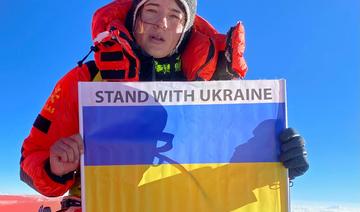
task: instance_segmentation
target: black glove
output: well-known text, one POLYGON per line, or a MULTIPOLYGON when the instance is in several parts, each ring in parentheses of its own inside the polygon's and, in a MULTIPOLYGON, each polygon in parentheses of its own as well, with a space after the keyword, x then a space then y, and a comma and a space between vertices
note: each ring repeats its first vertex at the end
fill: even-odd
POLYGON ((289 169, 289 177, 291 180, 298 176, 302 175, 308 170, 309 166, 307 158, 307 152, 306 152, 304 139, 292 128, 287 128, 282 132, 280 136, 281 146, 280 160, 284 165, 285 167, 289 169))

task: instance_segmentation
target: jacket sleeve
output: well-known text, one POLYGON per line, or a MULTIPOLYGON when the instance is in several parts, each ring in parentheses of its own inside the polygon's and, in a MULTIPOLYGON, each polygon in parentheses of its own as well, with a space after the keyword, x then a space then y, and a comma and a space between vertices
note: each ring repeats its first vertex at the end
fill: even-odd
POLYGON ((81 76, 81 73, 85 73, 86 66, 82 66, 74 69, 67 74, 58 82, 44 106, 34 122, 29 135, 24 141, 21 151, 20 170, 20 179, 45 196, 62 196, 73 185, 74 181, 72 173, 59 177, 51 173, 49 161, 49 151, 52 144, 61 138, 70 136, 79 133, 78 118, 77 84, 81 76))
POLYGON ((240 21, 233 28, 232 26, 226 36, 220 34, 215 36, 216 44, 219 50, 219 55, 217 64, 215 72, 211 80, 228 80, 241 78, 241 79, 245 78, 248 68, 247 64, 244 57, 245 47, 245 32, 244 27, 240 21))
POLYGON ((109 30, 109 25, 115 20, 117 20, 121 22, 121 23, 125 23, 126 18, 129 10, 132 4, 132 0, 116 0, 100 8, 94 13, 92 21, 92 38, 95 39, 99 33, 109 30))

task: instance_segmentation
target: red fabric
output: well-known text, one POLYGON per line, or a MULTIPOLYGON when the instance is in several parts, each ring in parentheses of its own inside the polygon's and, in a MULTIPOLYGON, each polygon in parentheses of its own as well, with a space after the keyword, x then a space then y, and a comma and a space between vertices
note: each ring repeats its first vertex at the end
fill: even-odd
POLYGON ((216 35, 217 34, 219 34, 217 30, 206 20, 205 19, 198 15, 196 15, 193 27, 194 29, 195 30, 200 32, 207 36, 212 37, 216 35))
POLYGON ((227 36, 224 34, 216 34, 214 37, 214 38, 218 51, 225 51, 226 47, 226 42, 227 36))
POLYGON ((215 45, 213 40, 205 35, 201 33, 197 32, 193 32, 189 41, 181 57, 182 63, 182 68, 184 73, 188 80, 195 80, 199 77, 204 80, 210 80, 215 70, 218 56, 218 52, 215 45), (214 48, 212 53, 211 52, 211 42, 214 48), (208 58, 210 53, 213 54, 211 58, 208 58))
POLYGON ((132 3, 132 0, 118 0, 110 3, 99 9, 95 12, 93 16, 92 29, 92 38, 94 39, 98 34, 107 30, 108 30, 109 24, 114 20, 118 19, 120 22, 125 23, 125 20, 128 12, 131 7, 132 3))
POLYGON ((139 76, 140 62, 128 42, 125 38, 120 36, 120 33, 122 33, 131 41, 132 41, 131 37, 125 26, 121 24, 117 19, 111 23, 111 27, 116 27, 116 30, 110 31, 109 35, 100 42, 96 42, 95 45, 98 49, 95 53, 95 61, 97 66, 100 71, 101 69, 103 73, 109 70, 114 71, 125 71, 125 76, 121 80, 117 78, 117 81, 139 81, 139 76), (121 52, 123 55, 123 59, 114 61, 106 61, 102 60, 102 55, 108 53, 113 53, 115 52, 121 52), (131 76, 129 72, 130 72, 130 67, 131 63, 129 59, 133 59, 136 63, 135 66, 135 76, 131 76), (111 44, 109 47, 109 42, 111 44))
POLYGON ((234 28, 231 36, 232 52, 232 59, 231 57, 232 65, 232 69, 236 72, 243 78, 244 78, 246 73, 248 69, 246 62, 244 58, 245 44, 245 31, 243 25, 239 22, 234 28))
POLYGON ((40 114, 51 122, 50 128, 46 134, 35 127, 32 127, 30 134, 24 141, 23 146, 21 168, 32 180, 33 186, 37 191, 46 196, 60 196, 67 192, 74 182, 72 179, 65 184, 61 184, 54 181, 48 176, 44 168, 44 163, 49 157, 49 153, 51 145, 61 138, 67 137, 79 133, 78 118, 78 87, 77 83, 80 81, 89 81, 90 79, 89 73, 86 66, 84 65, 81 67, 76 67, 67 74, 58 82, 49 98, 40 113, 40 114))
POLYGON ((113 46, 107 46, 103 45, 104 43, 97 45, 98 49, 94 54, 95 60, 97 67, 101 70, 127 70, 129 66, 129 62, 126 58, 122 60, 110 61, 105 61, 101 60, 101 55, 105 53, 112 53, 119 52, 123 53, 123 48, 120 43, 117 42, 110 39, 107 39, 103 41, 106 42, 111 42, 112 44, 111 45, 113 46))

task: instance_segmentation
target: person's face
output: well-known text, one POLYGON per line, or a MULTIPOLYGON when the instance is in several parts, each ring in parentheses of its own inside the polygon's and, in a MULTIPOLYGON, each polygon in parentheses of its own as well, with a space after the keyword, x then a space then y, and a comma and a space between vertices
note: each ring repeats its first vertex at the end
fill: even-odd
POLYGON ((160 58, 165 57, 172 53, 176 46, 179 40, 184 29, 185 19, 185 13, 180 8, 174 0, 148 0, 143 6, 138 13, 138 17, 136 18, 134 32, 134 36, 137 42, 142 49, 150 55, 156 58, 160 58))

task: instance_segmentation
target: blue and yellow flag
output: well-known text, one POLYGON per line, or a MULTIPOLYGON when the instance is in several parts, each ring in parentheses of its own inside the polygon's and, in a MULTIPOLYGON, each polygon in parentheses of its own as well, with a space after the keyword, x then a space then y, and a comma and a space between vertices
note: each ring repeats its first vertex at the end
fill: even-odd
POLYGON ((288 211, 288 194, 287 171, 279 161, 279 146, 278 135, 286 127, 285 83, 283 80, 263 80, 259 81, 175 82, 111 83, 79 83, 80 125, 85 144, 85 153, 82 166, 82 191, 84 211, 165 212, 187 211, 192 212, 257 211, 262 212, 288 211))

